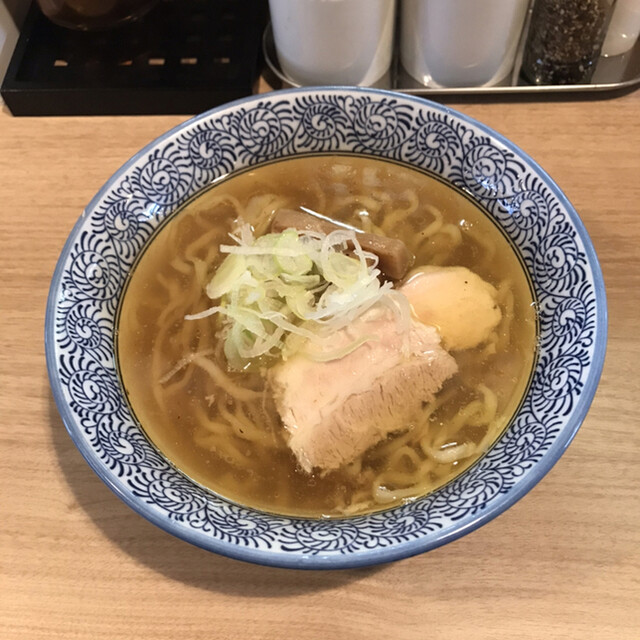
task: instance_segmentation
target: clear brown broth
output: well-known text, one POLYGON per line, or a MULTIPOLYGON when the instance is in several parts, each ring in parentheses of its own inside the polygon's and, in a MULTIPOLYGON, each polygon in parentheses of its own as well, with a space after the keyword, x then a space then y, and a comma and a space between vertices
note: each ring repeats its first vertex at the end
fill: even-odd
MULTIPOLYGON (((409 439, 409 446, 419 452, 419 444, 410 440, 419 429, 447 438, 447 428, 463 408, 479 398, 479 385, 485 385, 497 398, 497 413, 488 425, 465 424, 448 438, 457 442, 494 442, 510 421, 527 389, 535 356, 536 316, 529 280, 512 246, 483 210, 462 193, 424 173, 391 162, 348 156, 315 156, 275 162, 223 180, 188 203, 163 226, 145 250, 130 276, 119 314, 118 349, 121 378, 131 406, 147 436, 174 465, 198 483, 235 502, 266 511, 308 517, 336 516, 379 510, 432 491, 460 474, 483 454, 437 465, 416 484, 416 492, 382 504, 373 496, 376 478, 383 478, 386 489, 395 490, 393 478, 418 472, 408 459, 394 462, 394 469, 384 476, 396 440, 409 439), (244 216, 253 222, 279 206, 308 208, 357 227, 367 218, 379 225, 395 216, 399 220, 388 233, 414 247, 434 218, 433 207, 441 213, 445 222, 460 229, 461 242, 457 246, 444 231, 421 243, 416 254, 416 265, 438 263, 465 266, 499 288, 508 279, 514 317, 499 339, 497 352, 489 356, 480 348, 454 354, 460 371, 440 392, 445 400, 425 424, 399 425, 399 434, 365 453, 357 465, 325 475, 303 473, 288 448, 269 401, 264 405, 264 423, 260 416, 252 422, 270 436, 268 445, 257 444, 237 433, 229 433, 229 450, 243 459, 240 465, 222 446, 210 445, 202 420, 216 420, 206 399, 220 393, 200 368, 180 372, 170 392, 156 381, 193 350, 216 346, 217 320, 199 321, 200 326, 186 329, 184 315, 212 306, 199 284, 189 300, 176 301, 169 290, 194 291, 196 269, 183 257, 189 246, 204 264, 205 280, 211 277, 222 257, 214 248, 227 242, 239 211, 222 197, 231 196, 239 202, 244 216), (408 215, 397 213, 415 202, 410 192, 417 196, 417 209, 408 215), (212 236, 202 247, 195 246, 205 233, 212 236), (376 213, 373 203, 383 200, 385 204, 376 213)), ((260 389, 262 377, 256 373, 230 373, 236 383, 260 389)))

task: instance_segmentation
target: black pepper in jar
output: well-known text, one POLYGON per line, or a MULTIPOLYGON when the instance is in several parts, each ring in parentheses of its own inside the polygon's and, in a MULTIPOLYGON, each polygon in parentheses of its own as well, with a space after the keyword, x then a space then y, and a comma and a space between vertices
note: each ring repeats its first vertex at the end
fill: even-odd
POLYGON ((600 51, 615 0, 536 0, 534 7, 523 58, 522 71, 526 78, 534 84, 574 84, 590 82, 600 51))

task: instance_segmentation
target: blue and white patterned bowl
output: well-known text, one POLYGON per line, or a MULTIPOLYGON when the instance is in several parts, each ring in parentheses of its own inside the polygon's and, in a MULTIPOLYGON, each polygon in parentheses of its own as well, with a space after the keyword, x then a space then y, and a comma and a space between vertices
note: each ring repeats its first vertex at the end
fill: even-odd
POLYGON ((435 548, 479 527, 516 502, 546 474, 572 440, 589 407, 601 373, 606 343, 606 301, 601 273, 592 244, 575 210, 549 176, 515 145, 483 125, 448 108, 419 99, 376 90, 325 88, 293 90, 248 98, 198 116, 157 139, 128 161, 95 196, 74 228, 62 252, 52 282, 46 316, 46 358, 54 396, 68 432, 89 464, 113 491, 140 514, 171 533, 201 547, 239 559, 276 566, 304 568, 343 568, 387 562, 435 548), (218 177, 241 168, 299 154, 344 151, 403 161, 440 176, 473 196, 514 240, 532 276, 540 312, 540 353, 531 387, 520 413, 488 454, 459 478, 423 499, 382 513, 342 520, 324 521, 272 516, 231 504, 198 487, 159 456, 127 410, 116 371, 113 344, 114 318, 125 279, 138 253, 158 225, 182 203, 218 177))

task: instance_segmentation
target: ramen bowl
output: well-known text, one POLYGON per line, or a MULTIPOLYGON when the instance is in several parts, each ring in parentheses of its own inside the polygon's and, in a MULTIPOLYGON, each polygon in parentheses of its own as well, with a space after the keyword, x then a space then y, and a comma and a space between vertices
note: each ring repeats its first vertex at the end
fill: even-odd
POLYGON ((518 147, 486 126, 448 108, 413 97, 370 89, 306 88, 251 97, 199 115, 155 140, 123 165, 92 200, 70 234, 53 276, 46 314, 46 358, 53 394, 68 432, 90 466, 119 497, 142 516, 181 539, 214 552, 242 560, 281 567, 322 569, 345 568, 388 562, 430 550, 455 539, 491 520, 521 498, 546 474, 568 446, 588 411, 601 373, 606 343, 606 303, 602 276, 592 244, 575 210, 552 179, 518 147), (510 424, 486 454, 457 478, 426 496, 388 510, 367 515, 326 520, 273 515, 232 503, 195 483, 166 460, 150 442, 129 408, 119 377, 114 343, 116 317, 128 274, 150 237, 183 203, 223 176, 279 159, 320 153, 347 153, 401 162, 435 176, 472 197, 510 240, 531 278, 538 315, 538 353, 528 390, 510 424))

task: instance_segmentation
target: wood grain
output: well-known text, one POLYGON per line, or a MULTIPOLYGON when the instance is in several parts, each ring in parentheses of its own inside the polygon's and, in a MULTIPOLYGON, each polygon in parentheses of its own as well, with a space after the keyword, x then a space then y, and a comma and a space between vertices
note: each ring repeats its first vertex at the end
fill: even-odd
POLYGON ((474 533, 433 552, 382 567, 338 572, 299 572, 248 565, 197 549, 152 526, 117 499, 87 466, 65 432, 49 391, 44 359, 43 322, 48 285, 63 242, 88 201, 115 170, 146 143, 186 118, 176 117, 12 118, 6 111, 0 114, 0 413, 2 424, 0 435, 0 638, 14 640, 62 639, 293 638, 408 639, 459 640, 492 638, 625 640, 640 637, 639 403, 640 215, 640 92, 613 99, 530 103, 460 104, 461 111, 488 124, 521 146, 553 176, 580 213, 592 237, 603 268, 609 300, 609 345, 602 381, 590 411, 576 439, 560 462, 530 494, 499 518, 474 533))

